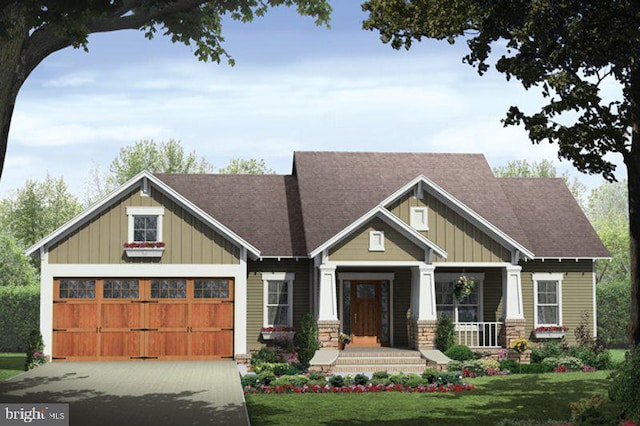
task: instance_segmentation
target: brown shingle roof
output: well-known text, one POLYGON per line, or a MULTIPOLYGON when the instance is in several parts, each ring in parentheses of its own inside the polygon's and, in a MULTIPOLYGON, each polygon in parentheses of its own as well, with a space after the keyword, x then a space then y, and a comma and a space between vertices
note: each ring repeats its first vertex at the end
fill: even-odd
POLYGON ((155 175, 175 190, 260 250, 263 256, 306 256, 305 243, 300 210, 298 188, 295 176, 266 175, 162 174, 155 175))
POLYGON ((606 257, 610 255, 565 184, 561 178, 496 178, 501 185, 527 235, 531 250, 539 257, 606 257))
POLYGON ((388 153, 354 152, 295 152, 294 157, 294 173, 297 173, 308 251, 310 252, 400 188, 419 175, 426 176, 522 245, 528 247, 527 237, 483 155, 479 154, 388 153))

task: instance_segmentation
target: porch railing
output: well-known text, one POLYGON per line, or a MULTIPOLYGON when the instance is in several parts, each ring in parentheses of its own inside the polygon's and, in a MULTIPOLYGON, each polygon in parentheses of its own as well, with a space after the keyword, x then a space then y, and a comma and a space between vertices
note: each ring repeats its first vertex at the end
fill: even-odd
POLYGON ((455 324, 459 344, 467 346, 471 348, 500 348, 500 338, 499 338, 502 326, 502 322, 465 322, 455 324))

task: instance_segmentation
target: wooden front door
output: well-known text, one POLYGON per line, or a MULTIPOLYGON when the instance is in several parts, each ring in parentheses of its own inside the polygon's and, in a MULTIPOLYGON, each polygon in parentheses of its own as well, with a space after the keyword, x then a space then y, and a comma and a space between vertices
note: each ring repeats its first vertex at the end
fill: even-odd
POLYGON ((381 286, 386 284, 386 282, 370 281, 353 281, 351 289, 351 299, 352 303, 351 316, 351 344, 354 346, 380 346, 382 342, 381 335, 382 312, 381 305, 381 286))

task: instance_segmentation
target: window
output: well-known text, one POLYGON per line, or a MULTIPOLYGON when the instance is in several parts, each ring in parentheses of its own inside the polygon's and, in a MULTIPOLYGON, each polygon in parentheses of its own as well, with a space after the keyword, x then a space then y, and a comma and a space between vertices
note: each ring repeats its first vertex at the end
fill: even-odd
POLYGON ((461 274, 447 274, 445 275, 436 275, 436 283, 435 287, 436 295, 436 307, 437 317, 446 316, 450 317, 454 323, 475 322, 481 322, 483 317, 482 312, 482 288, 484 276, 480 275, 473 275, 475 286, 471 294, 467 297, 459 301, 453 297, 454 282, 461 274))
POLYGON ((561 286, 563 277, 563 273, 534 273, 532 276, 534 284, 534 298, 535 308, 534 312, 535 320, 535 326, 555 325, 558 326, 562 325, 562 321, 561 286))
POLYGON ((384 231, 375 231, 369 231, 369 251, 385 251, 384 244, 384 231))
POLYGON ((164 207, 127 207, 128 223, 128 242, 161 242, 163 237, 162 232, 162 222, 164 211, 164 207))
POLYGON ((181 279, 165 279, 163 280, 151 280, 151 298, 158 299, 186 299, 186 281, 181 279))
POLYGON ((211 298, 218 299, 228 299, 230 296, 230 279, 198 279, 194 281, 194 298, 199 299, 211 298))
POLYGON ((264 289, 264 312, 263 323, 265 327, 285 326, 290 327, 293 325, 293 281, 295 277, 295 273, 273 272, 262 274, 264 289))
POLYGON ((112 280, 103 280, 103 298, 108 299, 138 299, 139 295, 139 280, 112 280))
POLYGON ((95 299, 95 280, 91 279, 61 279, 59 283, 59 299, 95 299))
POLYGON ((428 222, 428 211, 427 207, 414 207, 416 206, 410 208, 410 226, 419 231, 429 231, 428 222))

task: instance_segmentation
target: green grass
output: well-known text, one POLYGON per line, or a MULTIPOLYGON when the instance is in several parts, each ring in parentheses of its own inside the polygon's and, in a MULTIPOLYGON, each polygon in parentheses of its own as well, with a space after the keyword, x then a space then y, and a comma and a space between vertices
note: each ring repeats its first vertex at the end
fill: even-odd
POLYGON ((23 372, 24 372, 24 365, 26 357, 25 353, 0 353, 0 381, 3 381, 23 372))
MULTIPOLYGON (((609 371, 591 373, 558 373, 485 377, 469 380, 478 389, 474 392, 455 394, 380 393, 372 394, 297 394, 277 395, 253 394, 245 395, 252 425, 299 424, 303 418, 305 424, 357 425, 372 424, 398 424, 491 425, 502 419, 569 420, 571 415, 568 404, 592 394, 606 394, 609 371)), ((615 407, 608 405, 606 409, 612 411, 615 407)))
POLYGON ((624 361, 625 357, 625 353, 628 351, 625 349, 609 349, 609 352, 611 356, 611 359, 614 365, 616 365, 624 361))

